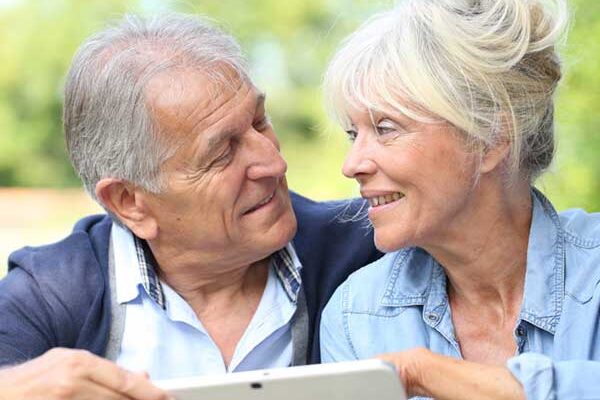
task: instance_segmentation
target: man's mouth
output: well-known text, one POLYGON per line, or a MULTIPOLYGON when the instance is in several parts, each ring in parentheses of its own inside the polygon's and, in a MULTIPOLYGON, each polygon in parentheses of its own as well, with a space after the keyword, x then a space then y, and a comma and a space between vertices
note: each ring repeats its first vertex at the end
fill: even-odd
POLYGON ((244 211, 244 215, 251 213, 262 207, 268 203, 272 200, 276 193, 276 191, 275 191, 272 193, 250 209, 245 212, 244 211))
POLYGON ((393 202, 399 200, 405 196, 403 193, 395 192, 390 194, 368 197, 366 198, 369 203, 371 207, 376 207, 388 204, 393 202))

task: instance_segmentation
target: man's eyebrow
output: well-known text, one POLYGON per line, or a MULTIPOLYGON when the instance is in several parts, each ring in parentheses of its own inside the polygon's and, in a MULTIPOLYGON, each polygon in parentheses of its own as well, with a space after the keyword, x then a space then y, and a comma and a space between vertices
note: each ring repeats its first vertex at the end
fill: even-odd
POLYGON ((219 148, 222 143, 226 141, 231 137, 235 135, 235 131, 231 130, 226 131, 215 134, 208 137, 206 150, 203 152, 204 156, 208 156, 212 154, 215 150, 219 148))

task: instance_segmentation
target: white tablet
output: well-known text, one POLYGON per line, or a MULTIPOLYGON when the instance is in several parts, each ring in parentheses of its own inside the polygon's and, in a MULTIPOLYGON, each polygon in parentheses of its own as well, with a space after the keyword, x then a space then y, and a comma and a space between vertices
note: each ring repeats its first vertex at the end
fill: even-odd
POLYGON ((385 400, 406 400, 405 392, 395 370, 392 365, 379 360, 356 361, 244 372, 228 374, 155 381, 156 385, 166 390, 177 400, 255 400, 368 400, 372 399, 385 400))

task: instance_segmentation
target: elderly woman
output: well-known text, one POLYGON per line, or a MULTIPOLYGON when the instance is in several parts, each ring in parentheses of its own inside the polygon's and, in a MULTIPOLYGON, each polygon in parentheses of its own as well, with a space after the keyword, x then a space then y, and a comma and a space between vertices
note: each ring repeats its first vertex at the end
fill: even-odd
POLYGON ((600 398, 600 358, 600 215, 576 210, 558 214, 549 201, 531 185, 553 159, 553 95, 562 72, 554 47, 567 21, 567 6, 563 1, 521 0, 403 0, 393 10, 375 16, 349 37, 329 65, 324 84, 328 102, 353 143, 342 170, 346 176, 358 180, 362 196, 370 202, 369 218, 374 228, 376 246, 389 254, 356 272, 337 290, 324 311, 321 324, 322 360, 333 361, 372 357, 384 352, 398 367, 409 394, 442 398, 600 398))

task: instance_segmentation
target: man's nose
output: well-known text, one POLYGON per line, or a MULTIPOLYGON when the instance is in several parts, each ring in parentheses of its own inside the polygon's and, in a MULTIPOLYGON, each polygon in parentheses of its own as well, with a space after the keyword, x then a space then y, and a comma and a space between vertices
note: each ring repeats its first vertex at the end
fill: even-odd
POLYGON ((247 175, 249 179, 256 180, 267 177, 283 177, 287 170, 287 164, 283 158, 279 150, 279 146, 274 134, 265 134, 253 131, 248 133, 248 148, 250 164, 247 170, 247 175))
POLYGON ((371 175, 375 173, 377 168, 376 164, 370 156, 369 142, 361 135, 357 135, 356 139, 353 143, 347 155, 342 167, 342 173, 347 177, 353 179, 358 179, 362 176, 371 175))

